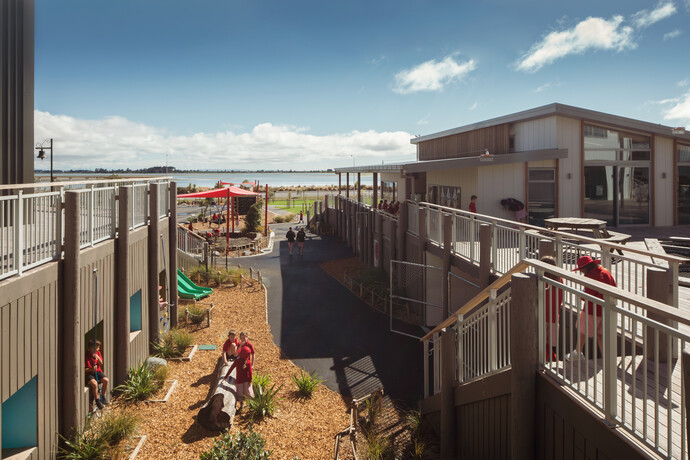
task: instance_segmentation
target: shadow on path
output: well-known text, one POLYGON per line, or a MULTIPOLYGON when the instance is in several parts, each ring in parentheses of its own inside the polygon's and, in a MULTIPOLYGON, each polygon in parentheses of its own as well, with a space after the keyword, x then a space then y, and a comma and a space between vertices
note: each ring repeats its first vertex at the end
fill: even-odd
POLYGON ((387 395, 414 408, 422 392, 422 346, 418 340, 389 332, 389 318, 374 310, 320 268, 322 262, 353 256, 348 248, 334 237, 319 237, 308 233, 303 256, 297 256, 297 246, 290 257, 284 235, 289 224, 272 226, 276 234, 276 242, 272 253, 252 259, 251 265, 261 271, 268 289, 268 315, 273 334, 284 355, 307 371, 317 371, 328 387, 340 393, 345 400, 364 396, 382 385, 387 395))

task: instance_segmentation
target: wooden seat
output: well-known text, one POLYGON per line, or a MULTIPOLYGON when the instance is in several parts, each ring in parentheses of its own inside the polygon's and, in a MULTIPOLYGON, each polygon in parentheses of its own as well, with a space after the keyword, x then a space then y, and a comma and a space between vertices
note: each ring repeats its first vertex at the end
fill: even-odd
MULTIPOLYGON (((633 236, 626 234, 612 231, 608 231, 609 237, 603 239, 600 241, 611 243, 622 244, 626 244, 633 236)), ((615 249, 620 255, 624 255, 621 249, 615 249)), ((608 251, 613 252, 613 247, 608 251)))

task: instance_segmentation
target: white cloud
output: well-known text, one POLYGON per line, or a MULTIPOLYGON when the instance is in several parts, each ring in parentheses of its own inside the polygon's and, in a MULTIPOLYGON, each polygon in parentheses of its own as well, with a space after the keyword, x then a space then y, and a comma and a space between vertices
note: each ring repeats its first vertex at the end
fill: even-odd
POLYGON ((646 28, 657 22, 669 17, 677 12, 677 9, 673 2, 665 2, 663 3, 659 3, 657 7, 652 11, 644 10, 639 11, 632 16, 632 21, 637 28, 646 28))
MULTIPOLYGON (((40 141, 51 136, 55 141, 55 169, 129 168, 133 169, 164 165, 168 153, 168 165, 183 169, 324 169, 340 166, 353 155, 359 164, 370 164, 414 159, 415 150, 409 141, 412 135, 406 132, 355 131, 318 136, 309 134, 308 128, 264 123, 247 132, 226 131, 213 133, 197 133, 187 136, 175 135, 154 127, 115 116, 97 120, 85 120, 63 115, 57 115, 35 110, 35 140, 40 141)), ((35 166, 40 169, 47 169, 36 161, 35 166)))
POLYGON ((677 30, 674 30, 665 34, 664 33, 663 40, 666 41, 675 38, 681 35, 682 33, 683 32, 679 29, 675 29, 677 30))
POLYGON ((538 93, 546 91, 556 87, 562 86, 560 85, 562 84, 558 81, 554 82, 548 82, 538 87, 533 90, 534 93, 538 93))
POLYGON ((674 106, 667 110, 664 115, 664 120, 677 120, 685 124, 686 129, 690 130, 690 91, 688 91, 676 101, 674 106))
POLYGON ((684 87, 690 85, 690 78, 686 78, 686 79, 680 81, 676 84, 680 87, 684 87))
POLYGON ((479 105, 478 102, 474 102, 468 109, 468 110, 472 111, 476 109, 479 105))
POLYGON ((447 85, 454 81, 461 80, 477 67, 474 60, 459 63, 454 60, 451 55, 439 62, 434 60, 430 60, 409 69, 403 70, 394 76, 396 83, 393 91, 400 94, 408 94, 423 91, 441 91, 447 85))
POLYGON ((539 42, 532 46, 529 52, 522 56, 516 66, 517 70, 529 72, 534 72, 558 59, 571 54, 581 54, 587 51, 602 50, 612 50, 618 52, 637 47, 632 38, 633 28, 622 25, 623 16, 615 16, 609 20, 595 17, 590 17, 580 22, 571 29, 552 32, 548 34, 539 42))

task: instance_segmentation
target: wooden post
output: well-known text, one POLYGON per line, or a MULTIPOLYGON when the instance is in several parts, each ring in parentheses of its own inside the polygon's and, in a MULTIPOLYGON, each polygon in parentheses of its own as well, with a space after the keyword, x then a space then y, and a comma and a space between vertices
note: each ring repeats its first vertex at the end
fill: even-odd
POLYGON ((455 367, 456 343, 456 330, 450 327, 443 330, 441 337, 441 401, 441 458, 448 459, 455 458, 456 423, 455 419, 454 386, 456 371, 455 367))
POLYGON ((451 269, 451 252, 452 240, 453 218, 451 214, 442 214, 443 222, 443 261, 442 294, 443 318, 450 316, 449 285, 449 278, 448 274, 451 269))
POLYGON ((349 178, 350 174, 348 173, 346 173, 346 198, 349 198, 349 178))
POLYGON ((177 262, 177 218, 176 205, 177 197, 176 182, 171 181, 169 194, 170 200, 170 213, 168 221, 169 234, 168 235, 169 240, 168 244, 169 250, 169 254, 167 258, 168 264, 167 268, 168 272, 170 300, 170 324, 172 328, 177 327, 178 305, 177 262))
POLYGON ((511 299, 510 347, 512 367, 511 376, 511 418, 510 422, 511 444, 511 457, 517 459, 535 458, 535 431, 536 377, 538 368, 537 287, 537 279, 535 275, 518 273, 511 276, 511 299))
MULTIPOLYGON (((673 298, 671 272, 669 269, 656 268, 647 268, 647 294, 648 298, 658 301, 667 305, 671 303, 673 298)), ((668 334, 659 331, 659 338, 658 342, 659 346, 658 353, 660 363, 666 363, 668 360, 668 334)), ((651 327, 647 329, 647 355, 651 360, 655 360, 655 353, 654 349, 655 339, 654 331, 651 327)), ((650 312, 646 315, 651 319, 674 328, 678 326, 677 322, 669 320, 663 316, 650 312)), ((672 339, 672 358, 678 358, 678 347, 676 339, 672 339)))
POLYGON ((377 208, 378 206, 378 183, 377 185, 378 178, 378 174, 377 172, 373 172, 373 195, 372 208, 377 208))
POLYGON ((492 229, 490 225, 486 224, 482 224, 480 227, 479 237, 480 245, 479 263, 480 261, 479 274, 480 288, 483 289, 489 285, 489 281, 492 264, 491 260, 492 246, 492 229))
MULTIPOLYGON (((148 275, 148 314, 149 344, 158 342, 159 338, 160 324, 159 314, 160 315, 158 298, 159 294, 158 288, 159 274, 160 269, 159 264, 159 214, 158 210, 159 206, 159 184, 155 183, 149 183, 149 217, 148 240, 148 265, 147 269, 148 275)), ((150 344, 151 351, 153 352, 150 344)))
MULTIPOLYGON (((128 271, 129 225, 127 218, 119 218, 118 237, 116 241, 117 278, 116 283, 117 288, 115 322, 115 369, 114 381, 115 385, 122 383, 127 379, 129 364, 129 351, 130 317, 128 271)), ((130 195, 131 187, 121 186, 119 190, 118 203, 120 216, 130 216, 130 195)), ((171 226, 176 230, 176 226, 171 222, 171 226)), ((175 284, 175 293, 177 291, 175 284)))
POLYGON ((690 393, 688 390, 690 387, 690 354, 686 350, 682 350, 681 370, 681 374, 683 379, 683 384, 685 389, 684 394, 684 399, 683 403, 685 406, 686 420, 685 424, 686 432, 686 440, 690 439, 690 393))
MULTIPOLYGON (((85 352, 82 333, 80 295, 80 245, 81 223, 79 204, 79 191, 65 191, 65 230, 64 239, 63 290, 62 294, 63 306, 59 316, 59 336, 60 364, 58 368, 60 385, 58 386, 61 409, 60 414, 60 433, 64 436, 69 435, 72 428, 78 427, 81 421, 80 416, 81 397, 84 386, 84 368, 83 361, 85 352)), ((126 217, 121 216, 121 220, 127 221, 126 217)))
POLYGON ((361 174, 359 171, 357 174, 357 181, 356 185, 357 191, 357 199, 358 203, 361 203, 362 201, 361 190, 361 174))
POLYGON ((268 184, 266 184, 265 189, 265 202, 264 223, 264 236, 268 237, 268 227, 269 229, 268 219, 267 214, 268 216, 268 205, 269 191, 268 184))

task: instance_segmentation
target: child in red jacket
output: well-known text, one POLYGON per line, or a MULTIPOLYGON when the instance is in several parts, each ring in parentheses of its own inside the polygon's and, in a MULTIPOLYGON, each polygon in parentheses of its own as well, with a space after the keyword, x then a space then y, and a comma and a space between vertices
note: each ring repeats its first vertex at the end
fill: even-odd
POLYGON ((252 364, 249 358, 251 353, 247 347, 242 347, 239 352, 239 357, 235 360, 225 376, 226 380, 230 381, 230 375, 233 370, 236 369, 236 374, 235 381, 238 398, 240 402, 239 412, 243 408, 245 396, 253 397, 254 395, 252 384, 252 364))

